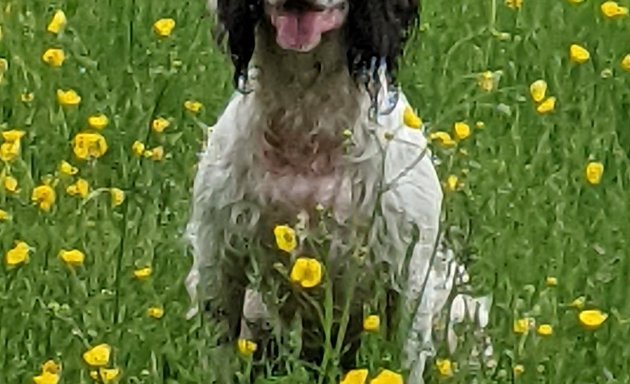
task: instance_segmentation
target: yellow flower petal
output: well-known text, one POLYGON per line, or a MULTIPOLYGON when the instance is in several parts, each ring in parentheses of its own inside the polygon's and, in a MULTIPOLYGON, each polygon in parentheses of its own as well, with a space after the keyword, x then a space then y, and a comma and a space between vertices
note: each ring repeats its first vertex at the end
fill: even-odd
POLYGON ((59 258, 69 266, 77 267, 83 265, 85 258, 85 254, 78 250, 74 249, 69 251, 63 250, 59 252, 59 258))
POLYGON ((24 136, 26 132, 21 130, 17 130, 13 130, 3 131, 1 134, 4 141, 7 142, 12 143, 20 141, 24 136))
POLYGON ((5 190, 11 193, 15 193, 18 192, 18 182, 14 177, 8 176, 4 178, 3 182, 3 186, 5 190))
POLYGON ((52 67, 57 67, 57 68, 62 66, 65 60, 65 52, 61 49, 48 49, 43 53, 42 59, 44 62, 52 67))
POLYGON ((441 146, 445 148, 450 148, 456 145, 455 139, 454 141, 448 132, 439 131, 430 134, 429 138, 431 142, 434 142, 441 146))
POLYGON ((279 225, 274 228, 274 232, 276 243, 278 248, 288 253, 292 252, 296 249, 297 245, 297 239, 295 231, 290 227, 286 225, 279 225))
POLYGON ((538 335, 543 336, 551 336, 553 333, 553 328, 551 325, 547 324, 542 324, 538 327, 537 331, 538 335))
POLYGON ((60 378, 58 374, 47 372, 43 372, 41 375, 33 377, 33 383, 36 384, 58 384, 60 380, 60 378))
POLYGON ((581 46, 576 44, 571 44, 569 52, 571 61, 575 62, 573 63, 581 64, 585 63, 590 59, 590 55, 589 51, 585 48, 581 46))
POLYGON ((581 324, 585 329, 591 330, 595 330, 601 327, 608 317, 608 315, 604 313, 599 310, 584 310, 580 312, 578 317, 581 324))
POLYGON ((436 367, 438 372, 440 376, 445 378, 454 376, 453 375, 453 366, 452 362, 448 359, 437 359, 436 362, 436 367))
POLYGON ((556 98, 554 97, 549 97, 549 98, 542 102, 537 108, 537 112, 542 115, 550 113, 554 111, 556 106, 556 98))
POLYGON ((170 36, 175 28, 176 24, 175 20, 168 18, 162 18, 155 22, 153 27, 154 32, 160 37, 165 38, 170 36))
POLYGON ((56 194, 53 188, 49 185, 44 184, 37 187, 32 191, 31 199, 34 203, 38 205, 41 210, 47 212, 51 209, 56 200, 56 194))
POLYGON ((120 369, 118 368, 100 368, 98 372, 98 376, 99 375, 102 382, 102 383, 106 384, 111 382, 114 381, 119 378, 120 374, 120 369))
POLYGON ((107 344, 100 344, 83 353, 83 357, 84 361, 89 365, 93 367, 105 367, 109 362, 110 357, 111 353, 111 347, 107 344))
POLYGON ((11 219, 11 217, 9 213, 7 211, 0 209, 0 222, 5 221, 7 221, 11 219))
POLYGON ((65 14, 62 10, 57 10, 53 16, 50 22, 47 27, 47 31, 54 34, 58 34, 64 29, 67 24, 67 19, 65 14))
POLYGON ((363 327, 364 331, 369 332, 378 332, 380 328, 380 317, 377 315, 371 315, 367 317, 366 317, 363 322, 363 327))
POLYGON ((548 287, 555 287, 558 285, 558 281, 556 277, 550 277, 552 276, 548 277, 547 276, 545 283, 548 287))
POLYGON ((621 61, 620 66, 622 69, 623 70, 627 72, 630 72, 630 54, 627 54, 621 61))
POLYGON ((200 112, 203 107, 203 106, 200 102, 191 100, 189 100, 184 103, 184 108, 190 112, 196 114, 200 112))
POLYGON ((518 10, 522 7, 523 1, 524 0, 505 0, 505 2, 506 6, 514 10, 518 10))
POLYGON ((76 91, 72 90, 63 90, 59 89, 57 92, 57 100, 60 105, 66 107, 73 107, 79 105, 81 101, 81 98, 76 91))
POLYGON ((78 169, 66 161, 62 161, 59 167, 59 170, 61 174, 68 176, 72 176, 77 174, 78 173, 78 169))
POLYGON ((522 375, 525 371, 525 369, 523 365, 519 364, 513 367, 513 373, 515 377, 518 377, 522 375))
POLYGON ((244 357, 249 357, 253 355, 257 349, 257 345, 255 342, 248 340, 243 339, 239 339, 237 343, 237 349, 240 355, 244 357))
POLYGON ((88 133, 84 132, 76 135, 73 140, 73 152, 78 159, 86 160, 94 158, 94 159, 102 157, 108 151, 108 146, 105 138, 99 133, 88 133))
POLYGON ((602 3, 600 7, 602 13, 606 18, 611 19, 615 19, 623 17, 628 15, 628 11, 629 11, 627 7, 620 6, 617 2, 613 1, 607 1, 602 3))
POLYGON ((159 118, 152 121, 151 126, 152 130, 157 133, 161 133, 170 126, 170 124, 169 120, 163 118, 159 118))
POLYGON ((5 254, 5 264, 9 267, 16 267, 28 263, 29 259, 30 248, 29 245, 22 241, 18 241, 16 245, 5 254))
POLYGON ((292 268, 290 276, 292 282, 297 283, 304 288, 313 288, 320 284, 322 277, 322 265, 318 260, 310 258, 302 257, 296 260, 292 268))
POLYGON ((601 183, 602 178, 604 171, 604 165, 600 162, 591 162, 587 165, 585 173, 587 182, 592 185, 597 185, 601 183))
POLYGON ((348 372, 340 383, 341 384, 365 384, 368 376, 368 369, 356 369, 348 372))
POLYGON ((543 80, 535 80, 530 86, 530 94, 534 102, 538 103, 542 102, 545 98, 548 87, 547 82, 543 80))
POLYGON ((110 190, 112 206, 115 207, 119 206, 124 202, 125 198, 125 192, 118 188, 111 188, 110 190))
POLYGON ((42 372, 47 372, 53 374, 59 374, 61 370, 61 366, 53 360, 47 360, 42 366, 42 372))
POLYGON ((152 268, 150 267, 143 267, 145 268, 138 269, 133 272, 134 277, 139 280, 145 280, 149 278, 152 274, 152 268))
POLYGON ((136 140, 132 145, 132 150, 133 154, 139 157, 143 155, 145 150, 145 145, 141 142, 136 140))
POLYGON ((107 127, 109 123, 109 120, 107 116, 103 114, 99 114, 91 116, 88 119, 88 124, 91 128, 99 130, 101 130, 107 127))
POLYGON ((471 130, 470 126, 466 123, 462 122, 456 122, 454 125, 453 129, 454 135, 456 139, 461 141, 467 139, 471 134, 471 130))
POLYGON ((415 129, 419 129, 421 128, 423 123, 419 116, 416 114, 410 106, 407 106, 404 111, 403 115, 403 119, 404 123, 407 127, 415 129))
POLYGON ((152 307, 147 310, 147 315, 152 318, 157 319, 161 319, 164 315, 164 309, 161 307, 152 307))
POLYGON ((370 384, 405 384, 401 375, 392 371, 386 369, 380 372, 379 375, 370 381, 370 384))

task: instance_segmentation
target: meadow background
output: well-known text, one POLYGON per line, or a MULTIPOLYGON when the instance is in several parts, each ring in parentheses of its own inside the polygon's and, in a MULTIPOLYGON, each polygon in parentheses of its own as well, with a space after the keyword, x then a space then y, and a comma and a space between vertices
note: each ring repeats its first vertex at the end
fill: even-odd
MULTIPOLYGON (((41 373, 43 363, 51 358, 62 365, 61 383, 93 382, 82 354, 91 347, 105 342, 113 348, 107 367, 120 369, 118 380, 125 383, 206 383, 226 367, 198 364, 211 341, 202 323, 182 320, 189 302, 182 283, 191 261, 181 235, 189 212, 190 188, 206 125, 213 124, 231 94, 231 68, 210 40, 211 18, 206 16, 204 1, 126 0, 0 0, 0 131, 23 130, 16 156, 0 165, 0 250, 5 264, 0 269, 0 383, 29 383, 41 373), (79 132, 98 132, 106 139, 108 149, 99 159, 84 161, 74 155, 72 140, 79 132), (56 194, 48 213, 31 200, 35 188, 48 183, 56 194), (18 240, 29 245, 29 262, 12 268, 5 261, 18 240), (172 18, 177 24, 169 38, 157 38, 152 26, 160 18, 172 18), (74 89, 82 99, 76 107, 60 107, 56 90, 74 89), (58 256, 60 250, 81 250, 86 257, 81 266, 69 267, 58 256), (55 11, 64 10, 68 22, 62 34, 46 32, 55 11), (49 47, 65 51, 64 65, 54 68, 41 57, 49 47), (110 121, 104 129, 89 128, 87 119, 101 113, 110 121), (152 129, 154 119, 167 119, 170 124, 161 134, 152 129), (111 188, 119 188, 126 196, 121 205, 113 204, 111 188), (65 160, 79 172, 68 176, 59 169, 65 160), (197 101, 204 106, 195 112, 185 108, 186 101, 197 101), (133 273, 150 266, 151 276, 133 273)), ((458 186, 446 194, 445 222, 461 229, 456 242, 458 258, 468 265, 475 291, 494 295, 489 332, 496 351, 490 364, 480 364, 465 348, 451 357, 442 345, 437 354, 457 364, 450 378, 429 366, 428 382, 473 383, 630 383, 629 219, 630 71, 623 71, 622 60, 630 51, 630 18, 607 19, 600 9, 602 1, 492 0, 426 1, 419 33, 411 40, 400 77, 405 92, 431 131, 451 131, 455 122, 467 122, 474 132, 450 151, 437 150, 440 176, 458 186), (547 96, 557 97, 554 110, 541 115, 530 95, 529 85, 540 78, 548 82, 547 96), (595 332, 580 326, 577 314, 582 305, 609 315, 595 332), (604 173, 598 186, 587 182, 586 167, 590 161, 603 163, 604 173), (590 59, 581 65, 569 60, 569 46, 576 43, 590 51, 590 59), (524 334, 514 332, 515 320, 532 318, 537 325, 524 334), (535 330, 540 323, 553 326, 553 335, 541 337, 535 330)), ((283 382, 280 377, 263 382, 283 382)))

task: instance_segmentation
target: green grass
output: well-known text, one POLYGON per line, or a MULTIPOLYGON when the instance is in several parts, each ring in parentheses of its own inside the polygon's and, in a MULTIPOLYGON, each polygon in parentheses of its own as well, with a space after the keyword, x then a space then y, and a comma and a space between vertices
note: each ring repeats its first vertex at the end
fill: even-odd
MULTIPOLYGON (((30 383, 44 361, 52 358, 63 365, 62 383, 91 383, 82 355, 89 346, 108 342, 113 348, 110 365, 122 369, 121 383, 206 383, 228 368, 211 359, 207 366, 199 363, 212 342, 206 327, 198 321, 182 321, 189 302, 182 283, 191 261, 181 235, 188 215, 191 180, 204 132, 199 123, 212 124, 229 98, 231 67, 210 41, 211 19, 204 16, 204 1, 115 0, 0 1, 0 58, 6 58, 9 68, 0 74, 0 131, 24 129, 19 158, 0 165, 3 179, 10 175, 19 182, 19 191, 11 194, 0 186, 0 208, 12 216, 0 224, 0 251, 3 255, 20 239, 32 247, 29 264, 0 268, 0 383, 30 383), (98 112, 108 115, 111 124, 102 131, 110 148, 102 158, 88 163, 74 158, 70 139, 87 128, 87 117, 98 112), (31 201, 32 189, 50 178, 58 197, 50 213, 41 212, 31 201), (161 162, 134 157, 130 148, 137 139, 150 148, 162 145, 166 156, 161 162), (81 249, 87 257, 84 266, 69 270, 56 256, 61 249, 81 249), (61 109, 54 96, 58 88, 76 90, 83 99, 77 108, 61 109), (169 16, 178 22, 172 37, 160 41, 151 30, 154 21, 169 16), (56 8, 64 10, 69 21, 64 33, 56 37, 45 29, 56 8), (63 48, 67 59, 61 68, 51 68, 40 59, 47 48, 63 48), (92 193, 85 201, 64 192, 79 176, 88 181, 92 193), (60 177, 57 169, 63 159, 78 167, 79 175, 60 177), (121 206, 111 207, 110 187, 124 189, 127 198, 121 206), (150 130, 155 117, 167 117, 172 123, 161 135, 150 130), (150 264, 154 274, 144 282, 133 278, 133 270, 150 264), (185 100, 199 100, 205 106, 197 116, 183 110, 185 100), (163 306, 166 314, 160 320, 147 317, 149 306, 163 306), (33 92, 34 100, 23 103, 21 95, 33 92)), ((406 93, 432 131, 450 131, 456 121, 486 124, 452 151, 438 151, 441 178, 456 174, 464 186, 445 197, 446 223, 464 229, 457 244, 458 257, 468 264, 475 290, 495 295, 490 325, 497 366, 488 368, 469 358, 470 342, 452 357, 439 345, 438 355, 458 363, 456 374, 444 383, 630 383, 630 303, 627 299, 630 239, 629 209, 630 73, 621 70, 620 61, 629 51, 630 19, 605 20, 599 9, 601 1, 587 0, 577 6, 565 1, 525 0, 520 10, 513 10, 496 0, 437 1, 424 2, 421 33, 410 43, 400 78, 406 93), (584 331, 570 302, 584 295, 587 308, 598 308, 610 316, 597 331, 584 331), (529 95, 529 84, 538 79, 547 80, 550 95, 557 97, 556 110, 540 116, 529 95), (554 335, 544 338, 531 331, 525 336, 513 334, 513 320, 524 317, 553 325, 554 335), (600 185, 592 186, 585 181, 585 167, 590 160, 603 162, 605 171, 600 185), (590 50, 591 59, 581 66, 568 61, 569 46, 575 42, 590 50), (480 73, 497 70, 498 87, 485 93, 477 85, 480 73), (558 277, 558 287, 545 287, 546 276, 558 277), (514 379, 512 367, 521 364, 525 373, 514 379)), ((284 382, 309 384, 297 362, 284 382)), ((379 353, 378 337, 373 337, 362 352, 368 361, 379 353)), ((429 366, 428 381, 439 382, 436 371, 429 366)), ((368 364, 380 368, 377 356, 368 364)))

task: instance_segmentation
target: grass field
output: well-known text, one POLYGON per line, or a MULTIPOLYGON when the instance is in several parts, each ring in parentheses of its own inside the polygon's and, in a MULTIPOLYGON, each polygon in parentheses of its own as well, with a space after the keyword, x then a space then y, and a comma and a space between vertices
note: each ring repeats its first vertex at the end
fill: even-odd
MULTIPOLYGON (((0 270, 0 383, 53 383, 57 374, 43 374, 41 365, 51 358, 62 365, 61 383, 86 383, 94 381, 84 357, 98 367, 106 356, 82 355, 91 347, 107 342, 112 348, 106 367, 98 380, 131 383, 207 383, 229 367, 198 363, 211 341, 200 321, 183 321, 189 302, 182 283, 191 263, 181 234, 189 213, 190 186, 204 133, 201 123, 212 124, 229 98, 231 67, 210 41, 211 18, 204 18, 204 1, 126 0, 0 0, 0 129, 4 134, 0 172, 0 251, 5 265, 0 270), (152 25, 160 18, 173 18, 177 23, 169 38, 157 38, 152 25), (46 31, 56 10, 64 10, 68 23, 60 34, 46 31), (81 99, 76 106, 59 106, 59 90, 75 90, 81 99), (133 272, 151 266, 149 277, 133 272), (93 119, 89 128, 88 117, 101 114, 109 119, 93 119), (195 104, 186 101, 198 101, 204 106, 195 114, 195 104)), ((493 293, 494 301, 489 328, 496 352, 489 366, 470 357, 466 347, 451 357, 441 345, 437 356, 457 364, 452 376, 429 366, 427 381, 458 383, 630 383, 629 219, 630 57, 621 62, 630 52, 630 17, 610 19, 601 12, 601 0, 568 1, 514 0, 511 5, 495 0, 428 1, 424 1, 421 31, 410 44, 400 78, 406 93, 431 131, 451 131, 456 121, 470 124, 473 134, 451 150, 438 150, 440 177, 458 176, 457 189, 446 193, 446 223, 462 228, 457 256, 468 265, 474 287, 481 293, 493 293), (577 317, 581 308, 600 310, 609 317, 597 330, 587 330, 577 317), (556 105, 541 114, 530 94, 530 83, 545 79, 548 88, 541 108, 551 107, 548 97, 556 97, 556 105), (579 53, 570 61, 570 45, 579 44, 591 54, 579 53), (538 334, 537 325, 550 324, 554 333, 546 336, 538 334), (603 176, 598 180, 599 163, 603 164, 603 176)), ((297 368, 293 376, 264 379, 261 383, 309 383, 297 368)), ((377 352, 370 364, 377 369, 388 364, 377 352)), ((372 351, 379 352, 377 335, 368 340, 372 351)))

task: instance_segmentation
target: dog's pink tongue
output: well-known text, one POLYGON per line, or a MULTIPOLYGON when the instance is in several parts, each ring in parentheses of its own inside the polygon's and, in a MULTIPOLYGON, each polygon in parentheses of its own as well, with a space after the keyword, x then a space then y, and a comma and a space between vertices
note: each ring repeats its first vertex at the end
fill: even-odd
POLYGON ((338 23, 337 16, 332 12, 324 12, 285 13, 279 14, 272 17, 272 22, 277 31, 277 43, 284 49, 288 49, 300 51, 309 51, 319 44, 322 34, 332 29, 336 28, 338 23))

